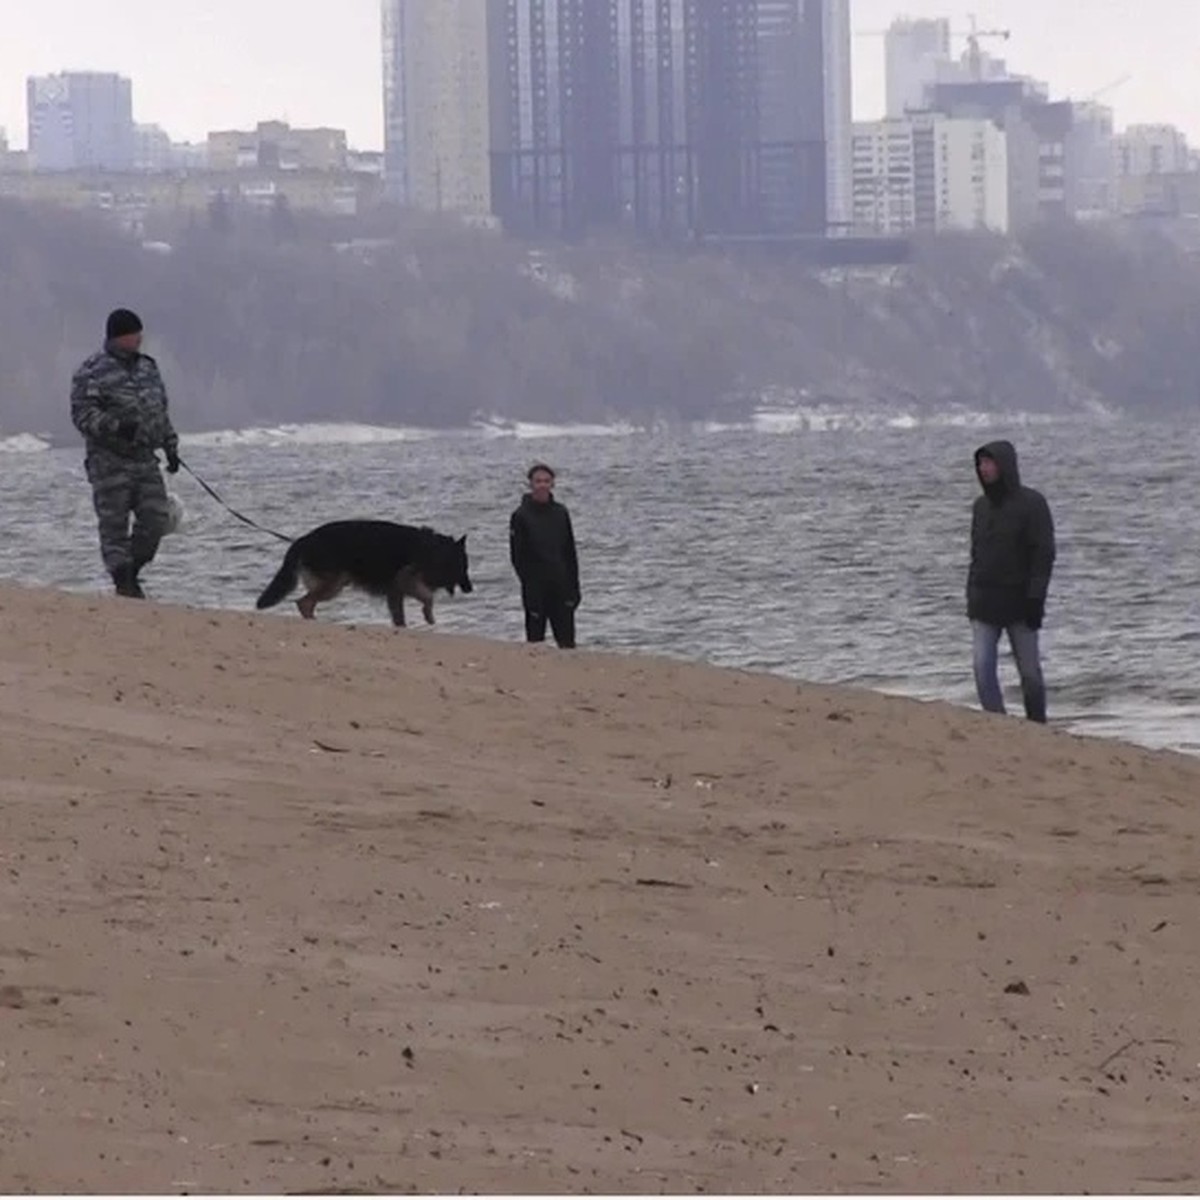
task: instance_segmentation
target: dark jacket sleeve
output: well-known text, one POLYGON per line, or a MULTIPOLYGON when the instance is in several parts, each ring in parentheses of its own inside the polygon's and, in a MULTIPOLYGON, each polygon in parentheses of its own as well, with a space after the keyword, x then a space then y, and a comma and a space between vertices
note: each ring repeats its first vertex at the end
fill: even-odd
POLYGON ((978 499, 972 506, 972 520, 971 525, 969 562, 967 578, 967 590, 969 594, 975 579, 977 563, 981 520, 981 509, 978 499))
POLYGON ((1027 587, 1028 598, 1046 600, 1056 556, 1056 543, 1053 519, 1048 503, 1041 494, 1035 492, 1030 497, 1030 508, 1027 529, 1029 548, 1029 577, 1027 587))
POLYGON ((565 519, 565 534, 564 557, 566 565, 568 582, 572 599, 577 603, 581 598, 580 576, 576 542, 571 519, 568 513, 565 519))
POLYGON ((513 568, 519 580, 523 583, 527 580, 529 563, 528 552, 528 533, 524 522, 519 511, 514 511, 510 519, 509 539, 510 543, 510 560, 513 568))
POLYGON ((72 380, 70 402, 72 424, 88 440, 101 440, 115 434, 117 422, 113 414, 106 412, 100 402, 101 394, 97 381, 86 365, 77 370, 72 380))
POLYGON ((162 399, 162 426, 163 438, 161 448, 169 454, 178 453, 178 436, 173 426, 169 413, 169 402, 166 388, 161 376, 157 363, 153 363, 153 369, 157 378, 158 389, 162 399))

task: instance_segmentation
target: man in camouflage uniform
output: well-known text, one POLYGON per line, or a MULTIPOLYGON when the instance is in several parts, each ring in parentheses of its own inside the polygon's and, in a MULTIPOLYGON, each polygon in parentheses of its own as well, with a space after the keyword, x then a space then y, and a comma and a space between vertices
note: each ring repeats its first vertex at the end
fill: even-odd
POLYGON ((166 391, 156 361, 141 351, 143 325, 135 313, 120 308, 108 316, 104 348, 87 359, 74 374, 71 391, 71 421, 86 440, 85 468, 92 488, 99 529, 101 553, 118 595, 144 599, 138 573, 153 559, 170 520, 167 495, 155 451, 164 450, 169 474, 179 471, 178 440, 169 417, 166 391))

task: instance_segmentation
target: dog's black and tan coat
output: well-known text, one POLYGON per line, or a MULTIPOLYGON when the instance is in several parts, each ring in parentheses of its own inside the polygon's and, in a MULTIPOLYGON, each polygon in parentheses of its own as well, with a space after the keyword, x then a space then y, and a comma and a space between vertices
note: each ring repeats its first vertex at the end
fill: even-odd
POLYGON ((295 602, 303 618, 314 619, 317 605, 331 600, 348 586, 386 599, 394 626, 405 626, 404 601, 407 596, 420 601, 426 623, 434 624, 433 601, 436 590, 472 592, 465 538, 455 539, 431 529, 377 520, 345 520, 322 525, 292 543, 277 574, 256 601, 259 611, 279 604, 303 579, 307 592, 295 602))

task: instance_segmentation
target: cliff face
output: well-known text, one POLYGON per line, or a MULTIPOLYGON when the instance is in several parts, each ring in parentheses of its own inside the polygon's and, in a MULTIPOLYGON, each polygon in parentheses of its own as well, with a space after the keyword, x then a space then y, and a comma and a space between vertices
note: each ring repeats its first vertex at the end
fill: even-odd
POLYGON ((1151 413, 1187 408, 1200 397, 1200 262, 1161 231, 1046 228, 1019 244, 981 235, 939 239, 918 245, 912 264, 894 268, 815 272, 786 258, 640 249, 615 243, 543 250, 442 223, 394 219, 370 241, 350 239, 364 230, 305 227, 282 239, 270 225, 176 229, 148 248, 69 214, 0 204, 0 430, 64 433, 70 371, 96 344, 106 311, 120 303, 142 311, 184 429, 235 427, 259 422, 341 420, 440 426, 463 425, 479 413, 543 421, 734 417, 761 403, 891 409, 1061 412, 1125 408, 1151 413))

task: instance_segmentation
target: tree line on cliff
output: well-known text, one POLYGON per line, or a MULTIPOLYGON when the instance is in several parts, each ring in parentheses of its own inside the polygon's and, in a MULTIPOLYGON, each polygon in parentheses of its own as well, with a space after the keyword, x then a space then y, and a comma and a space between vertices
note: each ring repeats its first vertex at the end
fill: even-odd
POLYGON ((327 420, 448 427, 488 414, 542 421, 730 418, 766 391, 833 403, 1046 410, 1092 402, 1160 410, 1194 405, 1200 394, 1200 262, 1157 233, 1117 233, 1066 226, 1038 230, 1019 245, 992 236, 941 238, 918 244, 912 265, 870 271, 816 272, 783 254, 640 248, 613 240, 542 249, 446 220, 383 212, 359 221, 225 211, 160 226, 150 247, 91 216, 4 202, 0 204, 0 432, 68 433, 67 396, 72 370, 98 344, 106 311, 121 304, 140 311, 168 382, 179 427, 188 430, 327 420))

